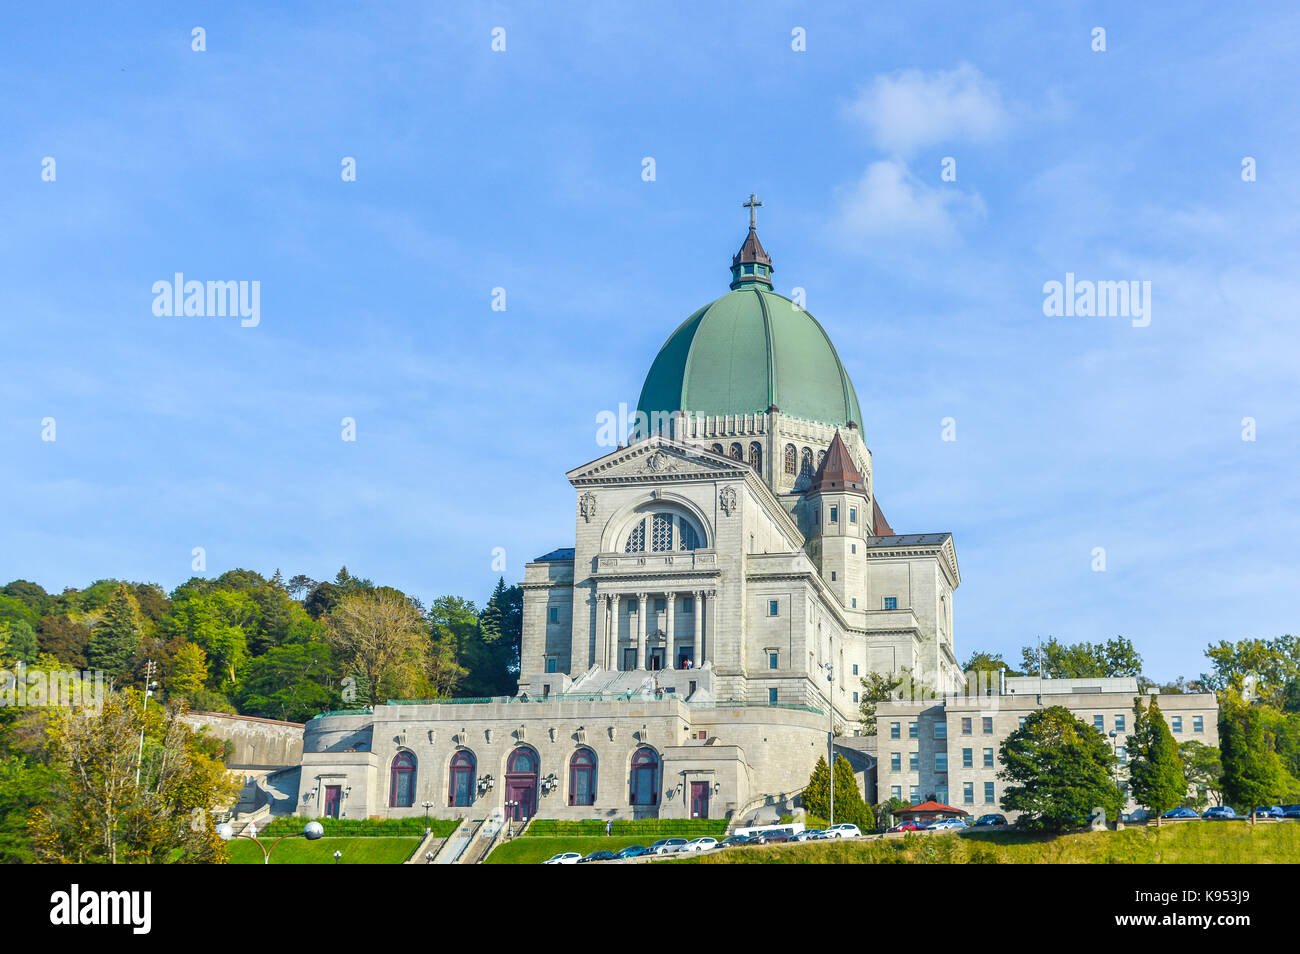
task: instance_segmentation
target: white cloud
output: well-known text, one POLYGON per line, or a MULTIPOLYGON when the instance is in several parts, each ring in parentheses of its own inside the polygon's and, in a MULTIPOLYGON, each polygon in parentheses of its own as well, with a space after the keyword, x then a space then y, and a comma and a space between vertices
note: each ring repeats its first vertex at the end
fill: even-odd
POLYGON ((878 147, 899 155, 906 155, 925 146, 961 139, 986 141, 997 137, 1009 125, 1009 116, 996 85, 970 64, 962 64, 954 70, 926 72, 913 69, 876 77, 845 110, 846 115, 869 129, 878 147))
POLYGON ((954 235, 958 219, 983 215, 985 205, 977 194, 968 195, 950 187, 933 187, 922 182, 898 160, 881 160, 871 164, 855 184, 841 193, 839 228, 848 235, 857 237, 881 235, 921 237, 936 241, 946 241, 954 235))

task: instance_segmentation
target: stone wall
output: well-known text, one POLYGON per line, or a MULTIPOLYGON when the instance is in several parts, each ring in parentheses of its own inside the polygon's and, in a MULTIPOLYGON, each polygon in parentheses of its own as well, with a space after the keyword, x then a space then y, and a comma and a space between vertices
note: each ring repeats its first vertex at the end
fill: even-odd
POLYGON ((229 768, 252 769, 270 769, 299 765, 303 752, 304 724, 251 717, 202 712, 188 712, 182 720, 196 730, 205 729, 208 735, 231 743, 234 749, 227 762, 229 768))

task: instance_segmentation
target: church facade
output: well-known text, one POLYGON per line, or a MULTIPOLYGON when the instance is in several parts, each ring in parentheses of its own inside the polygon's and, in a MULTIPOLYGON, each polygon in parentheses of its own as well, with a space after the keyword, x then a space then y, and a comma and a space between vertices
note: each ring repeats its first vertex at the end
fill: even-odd
POLYGON ((879 504, 858 396, 831 340, 810 313, 772 290, 772 261, 757 238, 753 203, 748 236, 732 260, 730 290, 679 325, 655 357, 642 387, 638 417, 651 424, 626 445, 567 472, 574 494, 574 542, 526 564, 520 681, 514 698, 400 703, 315 718, 306 728, 297 811, 305 815, 483 817, 497 810, 512 818, 747 817, 761 805, 788 805, 827 748, 827 733, 858 734, 860 681, 868 672, 905 673, 937 692, 956 691, 964 684, 953 649, 953 600, 960 578, 953 541, 948 533, 896 534, 879 504))

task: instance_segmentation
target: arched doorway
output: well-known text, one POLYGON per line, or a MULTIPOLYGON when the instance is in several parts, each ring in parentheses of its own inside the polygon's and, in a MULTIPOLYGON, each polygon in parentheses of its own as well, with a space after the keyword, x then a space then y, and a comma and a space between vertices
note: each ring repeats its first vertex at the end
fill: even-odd
POLYGON ((456 752, 452 759, 450 767, 449 807, 468 807, 473 804, 475 792, 476 761, 472 753, 463 749, 456 752))
POLYGON ((657 804, 659 799, 659 759, 654 750, 648 747, 642 747, 635 752, 632 758, 629 799, 631 806, 652 806, 657 804))
POLYGON ((505 779, 505 811, 507 820, 520 821, 535 816, 537 806, 539 762, 537 753, 529 747, 521 746, 513 751, 509 757, 505 779))
POLYGON ((412 807, 414 803, 416 775, 416 759, 410 751, 400 751, 392 762, 390 784, 390 807, 412 807))
POLYGON ((596 756, 590 749, 580 748, 572 756, 570 766, 569 805, 586 806, 594 805, 596 794, 596 756))

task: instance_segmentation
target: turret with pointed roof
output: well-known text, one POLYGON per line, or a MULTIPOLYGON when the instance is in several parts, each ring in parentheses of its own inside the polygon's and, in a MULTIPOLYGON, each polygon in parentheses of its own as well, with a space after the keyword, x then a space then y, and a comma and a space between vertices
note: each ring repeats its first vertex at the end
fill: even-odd
POLYGON ((826 490, 855 491, 866 494, 865 482, 862 474, 854 462, 837 428, 825 456, 815 473, 806 494, 819 493, 826 490))

